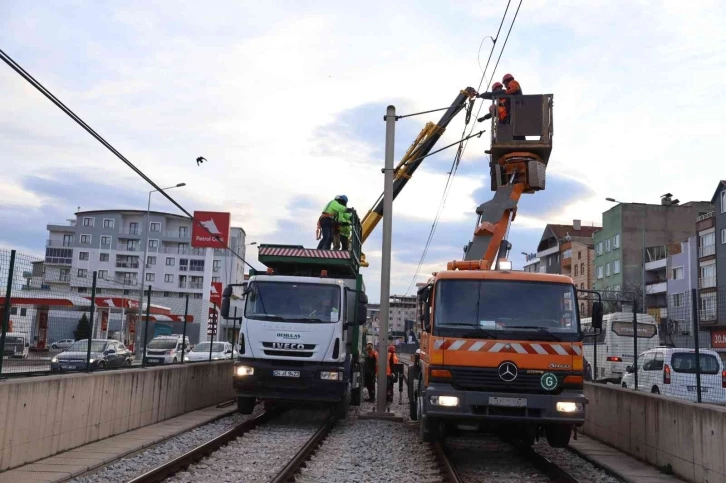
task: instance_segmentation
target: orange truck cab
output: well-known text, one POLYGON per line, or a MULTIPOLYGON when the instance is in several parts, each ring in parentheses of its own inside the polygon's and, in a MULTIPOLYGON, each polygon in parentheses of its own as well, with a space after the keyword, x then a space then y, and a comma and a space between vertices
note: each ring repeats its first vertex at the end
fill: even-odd
POLYGON ((422 441, 431 442, 442 438, 448 425, 473 422, 480 426, 505 427, 509 435, 515 435, 530 445, 542 433, 552 447, 562 447, 568 444, 573 427, 584 424, 587 401, 583 393, 583 350, 576 289, 568 276, 505 270, 448 270, 439 272, 418 292, 418 310, 422 333, 417 369, 410 381, 411 418, 419 421, 422 441))

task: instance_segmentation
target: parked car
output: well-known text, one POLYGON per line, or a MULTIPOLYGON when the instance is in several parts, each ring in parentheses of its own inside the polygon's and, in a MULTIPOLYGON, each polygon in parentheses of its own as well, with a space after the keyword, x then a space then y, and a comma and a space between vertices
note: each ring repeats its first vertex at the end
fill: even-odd
POLYGON ((63 339, 55 342, 51 344, 51 348, 54 349, 66 349, 70 347, 75 341, 74 339, 63 339))
MULTIPOLYGON (((635 370, 638 377, 638 390, 696 401, 697 397, 696 364, 696 355, 694 349, 682 348, 659 347, 643 352, 638 356, 635 367, 628 366, 621 383, 622 387, 634 388, 635 370)), ((719 404, 726 404, 726 370, 717 352, 707 349, 700 349, 701 387, 702 401, 719 404)))
MULTIPOLYGON (((130 367, 132 363, 132 354, 124 345, 117 341, 108 339, 92 339, 90 349, 90 364, 92 370, 119 367, 130 367)), ((88 340, 84 339, 75 342, 65 351, 58 354, 51 359, 51 373, 69 371, 81 371, 86 369, 86 361, 88 350, 88 340)))
POLYGON ((24 359, 28 357, 29 349, 29 341, 26 339, 27 335, 21 332, 7 332, 6 334, 4 351, 0 356, 5 357, 20 358, 24 359))
POLYGON ((184 360, 189 362, 210 361, 210 344, 212 345, 211 350, 211 360, 235 359, 239 356, 238 351, 228 342, 202 342, 198 344, 186 355, 184 360))
MULTIPOLYGON (((182 351, 182 335, 165 335, 156 337, 149 342, 146 349, 146 364, 165 364, 181 362, 183 356, 182 351)), ((190 345, 188 336, 186 339, 186 351, 188 354, 190 345)))

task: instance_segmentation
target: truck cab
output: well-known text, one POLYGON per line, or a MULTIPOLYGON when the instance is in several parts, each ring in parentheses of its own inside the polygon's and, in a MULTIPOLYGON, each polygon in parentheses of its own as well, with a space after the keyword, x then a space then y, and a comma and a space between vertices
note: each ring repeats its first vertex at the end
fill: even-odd
MULTIPOLYGON (((242 298, 244 302, 239 339, 239 356, 234 365, 233 386, 236 393, 239 413, 250 414, 258 400, 329 403, 337 406, 340 417, 345 417, 349 404, 360 405, 362 339, 360 327, 366 322, 367 299, 362 278, 358 272, 360 265, 360 244, 353 236, 352 251, 340 251, 307 249, 300 246, 259 245, 258 260, 267 266, 266 272, 251 270, 242 298)), ((223 293, 222 317, 229 318, 229 302, 234 288, 230 284, 223 293)), ((358 236, 360 225, 356 216, 357 230, 353 232, 358 236)))

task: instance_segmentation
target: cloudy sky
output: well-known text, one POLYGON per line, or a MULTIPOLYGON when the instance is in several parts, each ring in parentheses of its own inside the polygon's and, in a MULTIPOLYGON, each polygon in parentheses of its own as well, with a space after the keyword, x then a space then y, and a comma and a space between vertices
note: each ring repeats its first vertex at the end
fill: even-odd
MULTIPOLYGON (((360 213, 368 210, 383 189, 384 107, 394 103, 400 114, 448 106, 462 87, 478 85, 481 73, 476 53, 484 36, 495 36, 506 0, 390 2, 278 1, 46 1, 0 0, 0 47, 162 187, 186 181, 187 187, 170 192, 188 209, 231 211, 234 223, 245 228, 249 241, 314 245, 316 217, 330 197, 345 193, 360 213), (202 155, 210 161, 197 168, 195 157, 202 155)), ((717 155, 726 106, 722 83, 726 76, 726 6, 720 1, 524 0, 495 77, 511 71, 526 92, 555 94, 555 146, 549 167, 548 190, 524 198, 510 236, 515 264, 522 264, 521 251, 533 251, 547 222, 571 223, 574 218, 599 224, 607 195, 625 201, 658 202, 660 194, 671 191, 682 201, 710 199, 725 166, 717 155)), ((3 63, 0 67, 0 247, 42 255, 47 223, 70 218, 76 209, 144 208, 149 186, 3 63)), ((451 149, 426 161, 394 204, 393 292, 405 292, 417 267, 455 153, 451 149)), ((474 208, 490 198, 486 137, 469 142, 422 272, 422 278, 449 260, 460 259, 474 227, 474 208)), ((364 246, 371 265, 365 273, 371 301, 379 298, 381 225, 364 246)), ((438 121, 438 113, 397 122, 396 153, 400 157, 426 121, 438 121)), ((439 147, 458 139, 465 123, 463 113, 452 122, 439 147)), ((518 1, 513 0, 498 44, 500 48, 518 1)), ((153 209, 175 211, 158 194, 153 209)), ((486 40, 480 57, 483 66, 492 43, 486 40)))

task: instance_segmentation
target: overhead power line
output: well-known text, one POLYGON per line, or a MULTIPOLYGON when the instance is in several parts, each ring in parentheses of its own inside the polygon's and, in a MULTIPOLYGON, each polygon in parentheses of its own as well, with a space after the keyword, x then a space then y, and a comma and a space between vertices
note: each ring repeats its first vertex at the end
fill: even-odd
MULTIPOLYGON (((215 240, 220 239, 205 226, 196 220, 189 212, 137 167, 94 130, 70 109, 8 55, 4 51, 0 49, 0 58, 29 83, 34 87, 98 141, 149 184, 158 191, 191 220, 193 224, 196 224, 203 229, 215 240)), ((249 267, 254 268, 242 257, 228 246, 224 247, 235 255, 239 259, 249 267)))

